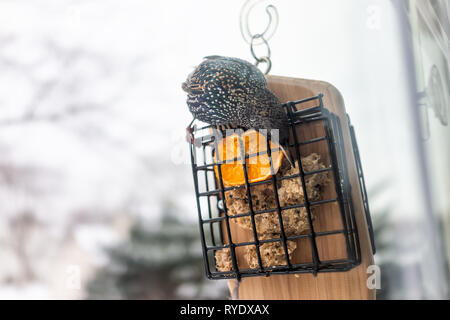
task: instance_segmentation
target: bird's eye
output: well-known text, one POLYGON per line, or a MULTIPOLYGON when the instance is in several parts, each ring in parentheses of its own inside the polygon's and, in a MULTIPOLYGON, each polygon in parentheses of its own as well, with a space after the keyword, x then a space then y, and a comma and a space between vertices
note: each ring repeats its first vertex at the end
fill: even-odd
POLYGON ((251 124, 252 124, 252 125, 257 123, 259 121, 255 118, 253 117, 249 117, 251 118, 249 119, 251 124))

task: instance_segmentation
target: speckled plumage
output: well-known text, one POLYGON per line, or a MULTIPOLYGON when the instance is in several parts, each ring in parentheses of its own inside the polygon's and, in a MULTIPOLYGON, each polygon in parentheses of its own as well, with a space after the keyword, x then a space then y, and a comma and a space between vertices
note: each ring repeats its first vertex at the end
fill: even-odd
POLYGON ((280 143, 286 145, 289 138, 288 118, 282 107, 281 101, 268 89, 266 79, 257 67, 246 61, 236 58, 217 56, 209 56, 189 75, 187 80, 181 86, 188 94, 187 104, 194 118, 213 125, 226 125, 248 129, 280 129, 280 143))

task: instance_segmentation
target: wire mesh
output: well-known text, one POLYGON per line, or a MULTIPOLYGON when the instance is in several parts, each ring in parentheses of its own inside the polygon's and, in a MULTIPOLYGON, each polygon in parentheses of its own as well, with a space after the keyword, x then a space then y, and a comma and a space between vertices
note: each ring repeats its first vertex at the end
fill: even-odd
MULTIPOLYGON (((290 149, 294 151, 298 172, 287 176, 280 176, 275 173, 271 154, 279 150, 268 147, 266 152, 270 161, 271 177, 265 181, 249 182, 247 159, 255 155, 245 153, 242 133, 239 133, 240 149, 237 156, 231 161, 241 161, 245 183, 239 186, 225 186, 221 167, 227 162, 213 156, 218 147, 218 137, 227 133, 223 131, 218 136, 216 127, 208 126, 197 129, 194 133, 194 142, 191 146, 191 158, 199 220, 201 242, 206 275, 211 279, 225 279, 255 276, 268 276, 272 274, 301 273, 335 272, 346 271, 360 264, 361 256, 358 233, 353 205, 340 118, 327 110, 323 104, 322 94, 294 102, 288 102, 283 105, 289 117, 291 136, 290 149), (278 192, 280 181, 297 178, 303 191, 303 202, 292 205, 282 205, 278 192), (330 176, 330 198, 310 199, 307 185, 308 177, 325 172, 330 176), (283 213, 293 209, 306 210, 307 231, 298 234, 287 234, 283 213), (306 149, 311 150, 319 143, 326 152, 325 158, 327 162, 324 168, 306 172, 302 162, 306 149), (256 209, 252 196, 252 188, 263 185, 270 186, 275 198, 274 208, 256 209), (226 192, 243 189, 248 200, 248 212, 236 214, 229 214, 226 192), (256 219, 269 214, 276 214, 278 218, 279 232, 270 238, 264 238, 258 233, 256 219), (331 230, 321 230, 315 222, 318 209, 340 217, 340 226, 331 230), (275 265, 268 265, 263 260, 262 251, 268 244, 277 245, 284 261, 275 265), (235 222, 240 218, 249 219, 251 227, 248 232, 249 238, 241 242, 232 230, 236 229, 235 222), (334 242, 338 237, 342 243, 343 251, 340 256, 329 255, 321 248, 325 238, 334 242), (216 264, 216 254, 226 249, 231 265, 229 270, 218 270, 216 264), (252 248, 256 253, 257 267, 251 267, 240 259, 244 248, 252 248), (300 136, 298 129, 309 125, 320 129, 321 135, 313 137, 300 136), (307 259, 301 261, 290 254, 289 247, 294 240, 298 244, 298 248, 307 259)), ((359 181, 371 237, 373 237, 363 175, 353 128, 350 127, 359 181)), ((269 135, 266 135, 266 145, 269 146, 269 135)))

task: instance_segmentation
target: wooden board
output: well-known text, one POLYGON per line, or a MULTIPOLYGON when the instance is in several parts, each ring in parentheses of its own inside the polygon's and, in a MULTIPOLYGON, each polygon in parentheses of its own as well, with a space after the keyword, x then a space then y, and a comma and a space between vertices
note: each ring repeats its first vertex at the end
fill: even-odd
MULTIPOLYGON (((356 168, 343 100, 341 95, 335 87, 326 82, 273 76, 268 76, 269 87, 282 102, 299 100, 322 93, 324 105, 327 109, 339 116, 341 120, 350 181, 352 188, 352 196, 361 247, 361 265, 347 272, 319 273, 316 278, 311 274, 283 275, 272 275, 268 277, 257 277, 243 278, 239 287, 239 299, 375 299, 375 290, 369 290, 366 285, 368 275, 366 271, 368 266, 373 264, 373 256, 358 181, 356 168)), ((346 257, 346 249, 343 234, 316 238, 320 260, 338 259, 346 257)), ((316 232, 342 229, 342 223, 337 204, 330 204, 320 207, 313 224, 316 232)), ((312 257, 309 239, 299 239, 293 257, 293 263, 312 262, 312 257)), ((325 165, 329 164, 326 143, 302 146, 302 155, 307 155, 313 152, 319 153, 325 165)), ((252 239, 252 233, 241 228, 235 224, 231 223, 231 235, 234 243, 245 242, 252 239)), ((311 124, 309 128, 302 129, 298 136, 302 140, 323 136, 323 126, 319 124, 311 124)), ((237 251, 238 264, 240 268, 245 268, 247 264, 244 257, 244 247, 237 251)), ((323 192, 323 199, 332 198, 335 193, 331 183, 323 192)), ((236 281, 230 280, 229 285, 232 290, 236 281)), ((304 107, 312 107, 314 102, 309 105, 305 103, 304 107)))

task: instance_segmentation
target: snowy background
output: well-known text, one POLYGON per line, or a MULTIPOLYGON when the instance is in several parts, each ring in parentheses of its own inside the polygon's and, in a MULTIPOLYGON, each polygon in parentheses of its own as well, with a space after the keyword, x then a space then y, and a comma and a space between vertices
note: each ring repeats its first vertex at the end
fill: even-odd
MULTIPOLYGON (((193 186, 184 129, 191 119, 180 84, 204 56, 215 54, 234 56, 252 61, 249 48, 240 35, 238 19, 243 0, 224 1, 64 0, 0 0, 0 262, 0 298, 81 298, 174 297, 173 292, 182 297, 223 297, 225 282, 208 282, 198 291, 193 287, 181 285, 166 296, 154 292, 162 289, 150 279, 141 296, 90 289, 93 279, 107 273, 114 259, 106 250, 130 241, 130 230, 143 223, 156 234, 163 215, 168 212, 196 232, 196 211, 193 186)), ((418 171, 418 163, 404 160, 415 153, 414 141, 409 133, 415 129, 409 113, 408 71, 403 56, 401 36, 393 4, 389 0, 306 1, 279 1, 270 2, 277 6, 280 18, 278 30, 270 41, 273 65, 271 74, 322 80, 332 83, 342 92, 358 138, 369 193, 378 193, 371 203, 373 212, 389 211, 392 222, 408 219, 419 222, 423 207, 418 176, 409 173, 418 171)), ((253 30, 265 28, 266 16, 262 4, 250 17, 253 30)), ((415 252, 418 260, 426 259, 427 243, 415 252)), ((420 290, 400 294, 400 298, 423 294, 420 290)), ((408 243, 421 242, 411 234, 408 243)))

